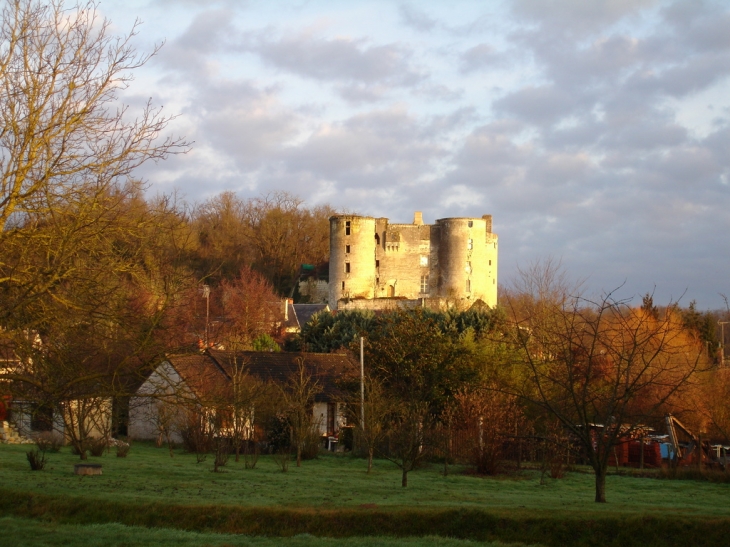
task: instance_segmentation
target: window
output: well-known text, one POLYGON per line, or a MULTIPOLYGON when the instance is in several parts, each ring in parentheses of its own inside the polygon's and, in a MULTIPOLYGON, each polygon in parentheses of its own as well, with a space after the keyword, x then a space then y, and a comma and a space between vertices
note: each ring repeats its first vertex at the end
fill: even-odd
POLYGON ((350 267, 350 263, 348 262, 346 262, 345 265, 345 273, 350 273, 351 269, 350 267))
POLYGON ((428 265, 428 256, 424 255, 421 255, 420 258, 420 266, 423 267, 427 267, 428 265))
POLYGON ((471 284, 470 280, 467 279, 466 282, 466 292, 469 293, 471 292, 471 284))
POLYGON ((345 289, 345 283, 346 282, 342 281, 341 285, 343 292, 345 289))
POLYGON ((474 221, 470 220, 468 222, 468 227, 471 227, 469 228, 473 227, 473 222, 474 221))
POLYGON ((53 431, 53 408, 46 405, 33 405, 30 421, 30 427, 31 431, 53 431))
POLYGON ((379 260, 376 260, 375 264, 376 268, 379 268, 379 260))
POLYGON ((350 245, 346 245, 346 253, 350 253, 350 245))
POLYGON ((420 291, 422 293, 428 293, 428 288, 429 276, 427 275, 422 275, 420 279, 420 286, 421 284, 420 291))
POLYGON ((492 260, 490 258, 489 262, 489 266, 493 265, 492 264, 492 260))
POLYGON ((473 241, 470 237, 470 239, 468 239, 467 247, 470 251, 473 247, 473 241))
POLYGON ((350 235, 351 227, 351 223, 350 221, 346 221, 345 224, 345 235, 350 235))
POLYGON ((378 234, 376 233, 374 237, 375 237, 375 241, 376 245, 379 245, 380 243, 380 238, 378 234))

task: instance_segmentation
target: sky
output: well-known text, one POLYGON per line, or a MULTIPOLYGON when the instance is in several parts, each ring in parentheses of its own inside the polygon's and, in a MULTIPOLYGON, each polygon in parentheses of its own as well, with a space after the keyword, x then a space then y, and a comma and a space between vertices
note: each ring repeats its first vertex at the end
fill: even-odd
POLYGON ((227 190, 246 198, 283 190, 302 198, 308 207, 326 203, 341 211, 412 223, 413 211, 422 211, 427 224, 439 218, 492 216, 500 247, 500 284, 509 284, 519 269, 552 256, 594 295, 615 289, 621 298, 635 298, 652 291, 656 304, 697 302, 699 309, 724 308, 722 294, 730 294, 730 3, 724 1, 574 0, 448 1, 366 1, 102 0, 99 7, 117 35, 130 31, 136 18, 142 22, 132 44, 143 53, 164 42, 158 54, 139 70, 123 98, 133 109, 148 100, 177 116, 167 130, 195 142, 190 152, 141 169, 152 193, 177 193, 190 202, 201 202, 227 190))

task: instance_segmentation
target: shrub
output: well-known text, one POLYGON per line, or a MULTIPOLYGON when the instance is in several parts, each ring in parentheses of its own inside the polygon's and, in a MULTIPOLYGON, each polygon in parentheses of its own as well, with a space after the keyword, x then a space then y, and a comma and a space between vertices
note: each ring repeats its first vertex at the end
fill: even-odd
POLYGON ((89 439, 88 444, 88 449, 91 455, 95 457, 99 457, 103 455, 104 451, 108 449, 109 444, 106 438, 100 437, 102 438, 93 438, 89 439))
POLYGON ((269 447, 273 454, 285 450, 290 450, 291 442, 291 429, 286 416, 282 414, 277 414, 271 418, 267 432, 267 439, 269 447))
POLYGON ((232 448, 232 444, 228 438, 218 436, 215 441, 214 467, 213 472, 220 472, 220 468, 226 465, 232 448))
POLYGON ((125 458, 128 454, 132 444, 120 441, 116 444, 116 456, 120 458, 125 458))
POLYGON ((36 445, 41 452, 45 453, 47 452, 58 453, 62 446, 62 440, 61 436, 50 432, 43 432, 36 439, 36 445))
POLYGON ((250 440, 248 441, 244 441, 243 446, 243 452, 245 468, 248 469, 254 469, 258 461, 260 453, 259 444, 254 441, 250 440))
POLYGON ((688 466, 686 467, 662 467, 659 471, 658 477, 662 479, 681 480, 688 480, 705 481, 717 483, 730 483, 730 473, 717 469, 705 468, 701 470, 694 466, 688 466))
POLYGON ((214 442, 213 429, 208 425, 206 417, 202 414, 198 412, 190 412, 184 426, 180 428, 180 433, 184 449, 188 452, 197 454, 198 464, 205 460, 207 454, 212 451, 214 442))
POLYGON ((45 452, 42 451, 36 448, 26 453, 27 459, 33 471, 39 470, 43 470, 47 462, 45 452))
POLYGON ((322 438, 316 428, 312 428, 308 431, 300 457, 304 460, 309 460, 317 458, 321 446, 322 438))

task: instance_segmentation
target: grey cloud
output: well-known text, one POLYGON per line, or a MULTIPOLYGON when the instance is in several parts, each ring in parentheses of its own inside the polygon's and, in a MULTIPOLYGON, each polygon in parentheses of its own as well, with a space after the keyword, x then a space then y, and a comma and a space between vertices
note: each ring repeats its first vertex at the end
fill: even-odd
POLYGON ((548 85, 536 87, 530 86, 509 94, 493 102, 493 108, 498 112, 509 113, 522 120, 540 124, 553 122, 570 113, 576 105, 576 97, 556 86, 548 85))
POLYGON ((219 51, 230 37, 236 33, 231 21, 231 12, 227 10, 215 10, 203 12, 197 15, 185 32, 164 47, 159 54, 159 60, 165 66, 184 73, 195 73, 202 74, 209 73, 210 54, 219 51))
POLYGON ((302 145, 288 150, 284 157, 290 170, 313 172, 318 176, 342 181, 343 185, 347 186, 346 179, 359 179, 390 186, 420 176, 427 171, 430 163, 442 154, 437 145, 420 135, 420 127, 417 121, 404 112, 394 111, 377 111, 356 116, 341 123, 322 128, 302 145), (389 177, 382 174, 389 173, 389 177))
POLYGON ((367 45, 367 41, 363 39, 356 40, 345 38, 325 39, 302 34, 274 40, 262 35, 250 37, 241 47, 259 54, 264 61, 276 67, 305 77, 328 81, 358 82, 369 85, 382 84, 401 86, 412 86, 423 80, 426 76, 413 67, 410 60, 411 52, 408 48, 398 44, 376 45, 367 45))
POLYGON ((492 67, 499 63, 500 59, 495 50, 490 44, 482 43, 470 48, 460 55, 459 61, 460 65, 460 72, 467 73, 485 68, 492 67))
POLYGON ((581 0, 514 0, 511 4, 516 15, 542 27, 550 27, 566 34, 577 35, 585 35, 614 24, 623 18, 653 4, 655 0, 599 0, 586 2, 581 0))
POLYGON ((434 29, 437 24, 437 20, 429 16, 424 12, 415 8, 412 5, 404 4, 399 5, 399 12, 401 19, 406 25, 423 32, 428 32, 434 29))

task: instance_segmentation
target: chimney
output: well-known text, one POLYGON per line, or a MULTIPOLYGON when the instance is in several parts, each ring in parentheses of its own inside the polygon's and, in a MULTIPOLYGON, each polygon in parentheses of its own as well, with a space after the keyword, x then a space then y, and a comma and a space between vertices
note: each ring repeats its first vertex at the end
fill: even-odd
POLYGON ((492 215, 484 215, 481 217, 485 220, 486 224, 486 232, 488 233, 492 233, 492 215))
POLYGON ((423 225, 422 212, 418 211, 417 210, 414 214, 414 222, 412 222, 416 225, 423 225))
POLYGON ((284 321, 288 321, 288 313, 289 299, 287 299, 285 298, 283 302, 283 307, 284 321))

